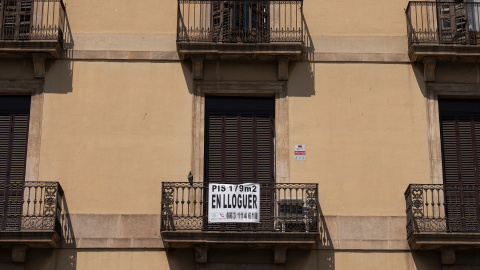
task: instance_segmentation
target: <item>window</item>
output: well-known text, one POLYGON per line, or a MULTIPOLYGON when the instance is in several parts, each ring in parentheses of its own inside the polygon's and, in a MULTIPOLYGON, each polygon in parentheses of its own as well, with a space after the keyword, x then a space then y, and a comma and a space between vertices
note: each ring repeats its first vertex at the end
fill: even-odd
POLYGON ((214 41, 227 42, 269 42, 269 4, 266 2, 244 1, 215 1, 212 3, 213 37, 214 41))
POLYGON ((241 183, 253 183, 270 184, 274 182, 274 133, 275 103, 274 98, 238 98, 216 97, 206 97, 206 135, 205 146, 206 152, 205 161, 205 182, 237 184, 241 183))
POLYGON ((11 39, 15 40, 22 39, 30 39, 32 16, 32 10, 33 0, 0 0, 0 17, 2 25, 1 38, 4 39, 11 39))
MULTIPOLYGON (((275 181, 274 176, 274 136, 275 102, 274 98, 213 97, 206 97, 205 106, 205 129, 206 133, 205 140, 205 171, 204 181, 211 183, 237 184, 242 183, 258 183, 262 185, 260 189, 260 222, 264 225, 269 224, 273 225, 272 215, 274 210, 273 199, 274 190, 272 185, 275 181)), ((237 226, 233 224, 225 226, 237 226)))
POLYGON ((0 218, 0 230, 15 230, 20 227, 23 195, 23 187, 25 179, 25 171, 27 151, 27 146, 29 126, 30 102, 31 96, 0 96, 0 209, 2 218, 0 218))
POLYGON ((446 199, 446 209, 449 222, 448 221, 449 231, 479 231, 479 224, 478 205, 480 205, 479 191, 480 179, 479 173, 480 159, 480 100, 447 100, 439 99, 440 128, 442 149, 443 171, 446 199))

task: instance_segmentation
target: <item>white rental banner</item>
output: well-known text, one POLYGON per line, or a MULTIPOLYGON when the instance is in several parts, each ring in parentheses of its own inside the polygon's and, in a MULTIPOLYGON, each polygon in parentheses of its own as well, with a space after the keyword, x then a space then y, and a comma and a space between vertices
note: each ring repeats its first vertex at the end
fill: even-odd
POLYGON ((248 183, 236 185, 228 184, 215 184, 209 183, 208 204, 208 223, 260 223, 260 184, 248 183))

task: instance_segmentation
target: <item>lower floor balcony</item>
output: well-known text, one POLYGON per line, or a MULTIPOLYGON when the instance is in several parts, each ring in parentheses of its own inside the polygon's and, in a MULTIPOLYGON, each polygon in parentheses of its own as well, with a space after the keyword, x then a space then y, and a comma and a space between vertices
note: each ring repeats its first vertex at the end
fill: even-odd
POLYGON ((63 197, 63 190, 58 182, 26 182, 22 181, 14 182, 8 182, 4 181, 0 183, 0 247, 12 247, 20 245, 35 248, 51 248, 56 247, 60 244, 61 231, 61 227, 60 223, 63 197))
POLYGON ((405 192, 406 204, 407 224, 406 228, 409 243, 412 249, 432 249, 457 248, 473 248, 480 247, 480 185, 468 185, 460 184, 456 185, 426 184, 411 184, 405 192))
POLYGON ((312 248, 315 244, 319 234, 318 184, 247 184, 233 185, 200 183, 164 182, 162 188, 161 234, 165 247, 170 248, 181 248, 201 246, 235 248, 273 248, 277 247, 292 248, 312 248))

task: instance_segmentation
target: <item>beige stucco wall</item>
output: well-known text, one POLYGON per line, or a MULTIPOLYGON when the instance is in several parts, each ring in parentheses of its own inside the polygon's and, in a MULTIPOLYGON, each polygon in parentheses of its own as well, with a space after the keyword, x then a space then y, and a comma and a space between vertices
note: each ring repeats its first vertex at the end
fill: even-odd
MULTIPOLYGON (((192 99, 189 67, 178 63, 58 61, 50 70, 46 79, 42 136, 40 179, 60 181, 67 193, 70 212, 77 214, 159 214, 161 181, 185 181, 190 168, 192 125, 192 99), (69 71, 71 76, 62 76, 69 71)), ((321 207, 325 215, 366 216, 402 216, 404 212, 403 192, 409 183, 429 181, 428 149, 425 99, 410 64, 324 64, 299 63, 291 65, 291 74, 288 82, 291 161, 291 182, 319 182, 321 207), (294 144, 307 144, 307 161, 293 161, 294 144)), ((210 62, 206 64, 206 79, 224 81, 275 80, 275 64, 235 64, 210 62)))
POLYGON ((289 85, 290 119, 290 141, 292 154, 295 144, 306 144, 307 150, 306 161, 293 161, 292 155, 291 170, 291 182, 312 182, 319 183, 319 198, 324 215, 357 215, 364 216, 403 215, 405 210, 403 194, 409 183, 429 183, 429 160, 426 118, 426 102, 411 65, 353 64, 319 64, 311 65, 313 78, 304 79, 302 66, 308 63, 302 63, 293 69, 289 85), (306 89, 310 91, 307 95, 303 93, 306 89))
POLYGON ((75 62, 72 66, 72 78, 57 76, 57 72, 64 72, 53 67, 46 78, 41 156, 40 179, 44 181, 60 181, 67 195, 71 213, 119 214, 126 213, 158 214, 161 200, 161 182, 185 180, 190 169, 191 139, 191 110, 192 100, 187 87, 181 65, 177 63, 127 63, 75 62), (60 87, 69 84, 61 81, 71 79, 71 89, 60 87))
MULTIPOLYGON (((160 237, 159 222, 162 181, 185 181, 191 168, 192 148, 192 111, 194 86, 190 62, 179 62, 176 47, 177 1, 65 0, 72 43, 62 59, 47 62, 42 114, 39 181, 59 181, 64 189, 75 240, 59 250, 30 250, 26 269, 195 269, 193 250, 165 250, 160 237)), ((408 63, 405 12, 408 1, 304 0, 304 10, 308 48, 314 55, 306 61, 289 64, 288 98, 289 116, 290 182, 319 183, 319 201, 324 218, 322 238, 312 251, 288 250, 286 269, 356 269, 429 270, 440 269, 438 252, 411 253, 406 239, 404 191, 410 183, 430 183, 426 89, 423 80, 423 65, 408 63), (307 161, 293 161, 294 144, 307 144, 307 161)), ((204 81, 277 81, 276 62, 224 62, 206 61, 204 65, 204 81)), ((479 64, 455 65, 437 65, 438 82, 480 83, 479 64)), ((0 79, 33 79, 33 64, 29 58, 0 59, 0 79)), ((216 268, 237 259, 225 252, 209 256, 216 268)), ((271 258, 245 254, 254 264, 271 263, 271 258)), ((9 257, 2 250, 0 257, 9 257)))

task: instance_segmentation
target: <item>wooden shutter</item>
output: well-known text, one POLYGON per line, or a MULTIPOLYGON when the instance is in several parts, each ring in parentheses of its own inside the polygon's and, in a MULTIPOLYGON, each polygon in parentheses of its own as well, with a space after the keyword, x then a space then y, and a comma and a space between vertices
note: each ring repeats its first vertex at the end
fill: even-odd
POLYGON ((207 182, 236 184, 239 183, 263 183, 268 184, 273 183, 273 125, 274 113, 269 113, 214 112, 207 114, 207 145, 206 149, 207 157, 206 178, 207 182))
POLYGON ((438 3, 438 10, 440 42, 444 43, 467 43, 468 32, 466 10, 466 5, 462 2, 450 0, 451 1, 441 1, 445 4, 438 3))
POLYGON ((5 39, 29 39, 31 30, 32 11, 33 1, 31 0, 2 0, 2 37, 5 39))
POLYGON ((224 42, 230 40, 231 30, 231 10, 232 8, 228 1, 212 1, 212 37, 213 41, 224 42))
POLYGON ((261 42, 268 43, 270 38, 269 32, 270 26, 269 27, 270 22, 269 15, 269 4, 265 2, 259 2, 252 5, 252 10, 251 23, 252 31, 251 35, 256 42, 261 42))
POLYGON ((269 4, 265 2, 245 1, 214 1, 212 4, 212 37, 214 41, 225 42, 269 42, 269 4))
POLYGON ((480 102, 470 101, 443 101, 439 101, 442 145, 444 180, 446 187, 447 216, 449 221, 448 225, 450 231, 479 231, 479 186, 480 184, 478 171, 480 160, 480 108, 475 108, 480 106, 480 102))
MULTIPOLYGON (((274 105, 272 110, 262 109, 262 99, 224 98, 207 98, 206 114, 205 155, 205 182, 234 184, 245 183, 253 183, 266 184, 261 188, 260 213, 261 228, 273 228, 273 190, 272 185, 274 181, 274 105), (216 99, 217 106, 208 107, 209 99, 216 99), (229 104, 222 105, 222 100, 229 104), (253 107, 251 103, 257 103, 253 107)), ((247 229, 253 225, 244 224, 240 225, 232 224, 225 224, 222 229, 247 229)), ((218 225, 207 225, 206 229, 218 229, 218 225)), ((274 104, 273 98, 265 99, 265 103, 274 104)))
POLYGON ((0 213, 2 216, 0 219, 0 230, 19 230, 21 225, 21 217, 23 200, 23 196, 28 135, 30 97, 0 97, 0 213))

